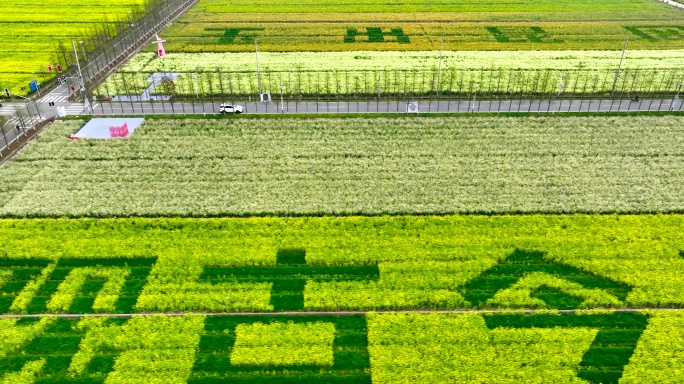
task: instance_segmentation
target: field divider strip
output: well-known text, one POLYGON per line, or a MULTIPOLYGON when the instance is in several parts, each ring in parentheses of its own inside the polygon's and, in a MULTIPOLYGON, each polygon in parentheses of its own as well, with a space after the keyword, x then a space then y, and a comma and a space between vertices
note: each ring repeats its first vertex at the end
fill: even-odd
POLYGON ((436 310, 379 310, 357 311, 296 311, 274 312, 149 312, 118 314, 93 313, 89 314, 6 314, 0 315, 0 319, 20 318, 35 318, 50 317, 59 318, 112 317, 117 318, 146 317, 163 315, 174 317, 192 315, 217 316, 311 316, 364 316, 368 313, 385 314, 466 314, 470 313, 481 314, 523 314, 527 315, 534 314, 569 314, 616 313, 636 313, 645 311, 662 312, 684 312, 684 308, 622 308, 610 309, 600 308, 598 309, 566 309, 562 310, 536 309, 515 310, 507 309, 484 309, 436 310))

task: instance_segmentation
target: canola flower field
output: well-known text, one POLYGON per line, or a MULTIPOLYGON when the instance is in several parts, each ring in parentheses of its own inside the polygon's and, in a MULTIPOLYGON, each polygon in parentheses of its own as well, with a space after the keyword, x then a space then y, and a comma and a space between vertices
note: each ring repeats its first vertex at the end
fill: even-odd
MULTIPOLYGON (((51 124, 0 169, 0 384, 69 383, 287 384, 312 383, 679 383, 684 373, 684 280, 683 117, 675 116, 353 118, 148 120, 127 140, 69 140, 86 121, 70 120, 51 124)), ((534 93, 594 96, 610 93, 625 36, 631 40, 616 92, 673 96, 683 75, 684 13, 660 2, 645 0, 474 2, 451 0, 386 3, 350 0, 341 3, 204 0, 162 33, 169 56, 159 60, 144 51, 94 91, 97 97, 143 93, 151 73, 180 73, 180 77, 155 89, 155 94, 219 96, 250 95, 285 84, 288 95, 312 95, 423 94, 491 95, 534 93), (255 77, 254 39, 259 41, 262 80, 255 77)), ((122 19, 143 3, 137 0, 101 4, 86 0, 45 4, 9 0, 0 5, 0 86, 15 89, 31 80, 31 73, 59 60, 57 45, 103 24, 122 19)), ((51 76, 38 72, 39 82, 51 76)))
POLYGON ((548 117, 498 118, 494 117, 314 119, 252 120, 149 120, 128 140, 69 140, 69 135, 76 132, 85 122, 73 121, 54 124, 15 158, 0 169, 0 215, 7 217, 69 217, 184 216, 198 217, 276 215, 355 215, 481 213, 647 213, 684 211, 684 199, 676 186, 682 185, 682 117, 677 116, 645 117, 548 117))
POLYGON ((0 167, 2 215, 0 226, 0 379, 4 383, 297 383, 497 382, 620 383, 676 383, 682 366, 684 331, 684 217, 680 213, 680 116, 655 117, 475 118, 383 118, 268 120, 148 120, 128 140, 68 140, 84 121, 55 122, 13 159, 0 167))
POLYGON ((526 0, 510 3, 455 0, 377 3, 369 0, 351 0, 333 3, 311 0, 292 3, 278 3, 262 0, 245 2, 230 0, 201 0, 197 5, 164 33, 170 52, 220 52, 253 51, 255 36, 265 51, 439 50, 443 36, 445 48, 453 50, 514 50, 621 49, 626 34, 633 34, 632 47, 636 49, 666 49, 681 48, 684 41, 684 14, 666 4, 648 0, 552 1, 526 0))
POLYGON ((438 383, 456 380, 474 382, 558 381, 562 383, 677 382, 668 370, 681 369, 684 315, 670 309, 684 306, 681 215, 598 216, 594 215, 532 215, 528 216, 442 216, 214 219, 141 219, 71 220, 67 219, 1 220, 2 313, 126 313, 200 311, 196 314, 111 317, 0 319, 0 372, 6 382, 95 382, 122 383, 143 379, 150 382, 212 383, 219 382, 325 382, 384 383, 411 381, 438 383), (391 313, 386 310, 482 308, 504 310, 496 313, 391 313), (326 312, 346 308, 372 312, 343 315, 305 314, 313 310, 326 312), (211 314, 244 311, 263 312, 244 317, 211 314), (522 307, 543 310, 533 314, 521 314, 522 307), (652 308, 626 312, 627 308, 652 308), (560 312, 571 307, 578 312, 560 312))
POLYGON ((0 88, 11 88, 13 92, 23 95, 26 91, 22 92, 19 87, 23 86, 28 90, 28 83, 34 79, 32 73, 36 72, 36 79, 42 83, 52 80, 55 76, 55 72, 48 72, 47 65, 61 64, 64 68, 73 61, 72 54, 66 60, 57 47, 62 43, 68 43, 71 47, 71 38, 78 39, 91 34, 95 26, 127 19, 130 12, 140 8, 145 0, 119 0, 115 1, 75 0, 70 1, 56 0, 45 2, 33 0, 5 0, 0 3, 0 82, 0 88))

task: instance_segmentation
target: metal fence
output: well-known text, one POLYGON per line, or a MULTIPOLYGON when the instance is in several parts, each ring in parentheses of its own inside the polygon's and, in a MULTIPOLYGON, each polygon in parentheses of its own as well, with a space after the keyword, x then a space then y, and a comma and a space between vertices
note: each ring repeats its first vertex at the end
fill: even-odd
POLYGON ((286 97, 304 100, 314 100, 322 98, 366 99, 374 97, 397 97, 402 98, 407 96, 441 98, 474 95, 491 98, 529 96, 540 98, 551 98, 567 95, 582 97, 594 97, 638 95, 660 97, 677 93, 680 89, 684 80, 684 69, 627 69, 575 70, 535 69, 528 70, 499 68, 493 69, 467 70, 453 68, 440 71, 434 68, 408 70, 379 70, 287 71, 235 72, 218 69, 212 71, 175 73, 119 72, 111 76, 95 90, 95 98, 101 100, 143 99, 148 100, 173 98, 179 100, 191 98, 259 97, 262 93, 278 95, 282 92, 286 97))
POLYGON ((19 143, 30 134, 37 129, 37 125, 51 117, 43 114, 35 103, 29 103, 27 104, 16 104, 12 106, 12 115, 2 116, 2 121, 0 124, 0 162, 3 158, 2 151, 8 148, 12 149, 18 147, 19 143))
MULTIPOLYGON (((144 44, 171 22, 195 4, 199 0, 152 0, 130 15, 129 19, 114 23, 98 25, 91 35, 79 40, 79 48, 75 54, 81 64, 81 71, 83 78, 73 83, 85 85, 85 89, 89 89, 127 59, 144 44)), ((0 151, 18 142, 40 123, 54 116, 54 111, 41 111, 35 101, 27 98, 27 103, 14 103, 8 112, 7 107, 3 110, 5 123, 0 124, 0 151)), ((61 51, 65 65, 75 58, 72 50, 62 44, 61 51)), ((79 74, 77 68, 72 65, 60 76, 78 80, 79 74)), ((58 84, 56 80, 42 88, 44 94, 58 84)), ((79 89, 72 96, 74 100, 83 97, 79 89)))
POLYGON ((89 53, 85 51, 79 52, 79 60, 83 60, 82 72, 86 86, 91 86, 93 82, 99 81, 101 76, 107 73, 127 58, 171 22, 199 1, 197 0, 165 0, 148 3, 142 17, 124 22, 124 26, 113 39, 103 42, 100 36, 96 35, 86 39, 84 45, 92 48, 89 53))
POLYGON ((193 97, 177 97, 152 101, 130 99, 125 101, 112 101, 106 100, 97 102, 93 110, 94 116, 215 114, 222 113, 220 105, 224 103, 241 106, 241 113, 254 114, 271 114, 275 113, 304 114, 332 113, 336 114, 357 113, 387 113, 394 114, 417 113, 525 113, 550 114, 571 112, 577 113, 648 112, 671 112, 684 110, 684 104, 677 93, 670 95, 654 95, 650 97, 615 95, 594 95, 590 97, 574 95, 547 95, 543 97, 533 94, 511 94, 494 97, 482 97, 474 92, 468 95, 448 94, 435 97, 428 95, 377 95, 364 98, 302 98, 297 96, 275 95, 267 103, 258 97, 246 97, 235 95, 214 96, 201 98, 193 97))

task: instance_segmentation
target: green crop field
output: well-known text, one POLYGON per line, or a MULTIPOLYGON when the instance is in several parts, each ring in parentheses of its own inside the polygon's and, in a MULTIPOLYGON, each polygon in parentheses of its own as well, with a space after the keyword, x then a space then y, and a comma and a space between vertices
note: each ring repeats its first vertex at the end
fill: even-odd
POLYGON ((682 73, 676 57, 684 45, 684 11, 654 0, 585 0, 569 2, 523 0, 515 3, 469 2, 461 0, 377 3, 365 0, 355 0, 333 4, 315 0, 283 4, 258 0, 247 4, 230 0, 203 0, 163 32, 168 57, 153 60, 154 47, 150 46, 94 91, 100 97, 141 94, 149 85, 148 79, 153 72, 179 72, 181 77, 170 81, 171 89, 159 87, 154 93, 181 97, 231 95, 247 97, 263 92, 276 92, 283 84, 286 94, 297 97, 341 95, 349 98, 380 93, 389 96, 412 94, 469 94, 475 84, 490 83, 485 93, 529 93, 554 95, 559 92, 559 82, 566 82, 565 92, 587 95, 614 93, 613 80, 625 39, 629 36, 629 53, 617 84, 619 93, 673 93, 682 73), (261 75, 256 70, 255 44, 258 39, 261 75), (444 51, 442 65, 438 51, 444 51))
MULTIPOLYGON (((469 95, 478 87, 478 95, 486 97, 510 96, 521 93, 558 97, 560 83, 564 83, 563 94, 601 96, 611 94, 621 51, 505 51, 492 52, 470 51, 444 51, 440 66, 440 55, 433 51, 356 51, 352 52, 267 52, 260 54, 260 73, 256 71, 254 53, 171 53, 162 59, 156 59, 153 53, 139 54, 96 89, 99 96, 111 95, 141 94, 150 85, 149 78, 154 73, 178 72, 178 77, 166 86, 155 88, 154 94, 194 97, 198 94, 204 97, 250 97, 258 94, 259 90, 277 93, 280 85, 284 85, 284 94, 291 98, 322 96, 364 97, 377 95, 380 88, 382 97, 406 97, 410 95, 469 95)), ((684 73, 679 64, 684 56, 684 50, 644 50, 628 52, 615 87, 618 93, 669 95, 673 96, 684 73)))
POLYGON ((658 216, 556 216, 534 215, 526 216, 430 216, 311 218, 190 219, 18 220, 6 219, 0 222, 3 288, 1 313, 123 313, 155 311, 300 311, 495 308, 580 309, 603 308, 657 308, 684 307, 683 217, 678 215, 658 216))
POLYGON ((210 216, 379 214, 516 213, 631 212, 635 213, 684 212, 684 199, 675 186, 682 184, 684 169, 680 159, 684 121, 680 116, 658 117, 620 117, 440 118, 418 119, 396 118, 280 120, 149 120, 128 140, 70 140, 68 136, 81 128, 82 120, 54 124, 14 159, 0 169, 0 215, 8 217, 63 216, 117 217, 124 216, 210 216))
POLYGON ((145 382, 154 383, 404 383, 414 382, 429 383, 467 382, 482 383, 556 382, 561 383, 617 383, 642 383, 647 382, 678 383, 682 363, 684 318, 679 312, 574 315, 388 314, 369 314, 365 316, 252 316, 222 317, 206 316, 61 319, 0 319, 0 333, 12 340, 3 344, 0 370, 6 383, 96 382, 117 383, 145 382))
MULTIPOLYGON (((12 158, 0 164, 0 384, 396 384, 510 383, 599 384, 681 383, 684 372, 684 138, 684 116, 547 116, 533 117, 416 117, 148 119, 128 139, 70 140, 86 120, 52 122, 12 158)), ((684 54, 684 12, 655 0, 525 0, 506 2, 451 0, 377 3, 368 0, 275 2, 271 1, 199 0, 198 4, 162 33, 169 56, 156 60, 151 45, 93 91, 98 98, 144 92, 151 73, 174 73, 152 92, 172 96, 165 109, 187 96, 228 102, 284 87, 287 99, 355 99, 434 96, 460 100, 474 96, 495 100, 515 96, 594 98, 635 94, 669 100, 679 96, 684 54), (629 48, 619 75, 615 72, 628 34, 629 48), (255 38, 259 44, 260 73, 256 76, 255 38)), ((0 85, 16 92, 34 77, 47 82, 46 64, 68 64, 70 56, 59 45, 127 18, 144 0, 99 3, 89 0, 40 4, 33 0, 7 0, 0 5, 0 85)))
POLYGON ((47 64, 54 65, 61 63, 64 67, 73 61, 72 54, 65 58, 58 48, 60 44, 67 43, 70 47, 72 38, 80 39, 93 33, 95 25, 119 21, 127 18, 130 13, 143 5, 144 0, 97 1, 93 0, 54 0, 47 3, 34 0, 5 0, 0 3, 0 61, 0 88, 11 88, 13 92, 23 95, 19 87, 23 86, 28 90, 28 83, 34 79, 32 73, 37 71, 36 78, 40 83, 53 79, 56 74, 47 72, 47 64))
POLYGON ((684 217, 676 215, 604 216, 589 215, 533 215, 525 216, 444 216, 212 219, 68 219, 0 220, 0 264, 3 313, 81 313, 200 312, 173 316, 54 318, 0 318, 0 373, 5 383, 60 382, 92 382, 125 383, 130 381, 196 383, 294 383, 494 382, 614 383, 678 382, 672 374, 683 366, 684 315, 674 308, 684 308, 684 262, 682 258, 684 217), (495 309, 495 313, 388 313, 384 310, 477 309, 495 309), (256 311, 251 315, 211 315, 215 312, 256 311), (337 314, 333 311, 346 309, 378 312, 337 314), (527 316, 518 310, 526 308, 540 310, 527 316))
POLYGON ((398 383, 679 383, 684 364, 684 212, 679 186, 682 182, 682 118, 678 116, 593 117, 516 117, 352 118, 172 120, 149 119, 127 140, 69 140, 84 121, 55 122, 0 169, 0 351, 0 383, 189 383, 193 384, 398 383))
POLYGON ((443 36, 445 49, 462 50, 504 50, 621 49, 626 34, 633 34, 632 47, 639 49, 671 49, 684 47, 684 13, 671 6, 651 0, 581 0, 577 1, 527 0, 511 3, 453 0, 379 3, 367 0, 352 0, 341 3, 333 3, 317 0, 283 3, 261 0, 246 2, 230 0, 203 0, 162 35, 168 39, 167 49, 172 52, 229 52, 254 50, 254 37, 259 38, 261 47, 266 51, 438 50, 443 36))

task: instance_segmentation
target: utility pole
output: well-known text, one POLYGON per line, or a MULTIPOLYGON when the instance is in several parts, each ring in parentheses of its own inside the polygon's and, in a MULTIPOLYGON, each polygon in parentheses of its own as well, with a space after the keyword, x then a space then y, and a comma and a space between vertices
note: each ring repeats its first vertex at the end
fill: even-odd
POLYGON ((630 35, 627 35, 622 54, 620 62, 616 75, 612 89, 611 96, 612 97, 616 90, 616 88, 619 76, 623 62, 627 48, 630 35))
POLYGON ((441 95, 440 94, 441 88, 441 69, 443 57, 442 54, 443 54, 444 36, 442 36, 440 50, 439 60, 438 69, 437 90, 437 96, 441 95))
POLYGON ((85 86, 85 82, 82 75, 81 68, 78 56, 78 53, 76 48, 75 39, 72 38, 72 44, 79 74, 80 91, 84 94, 84 104, 86 108, 87 108, 91 115, 93 114, 92 105, 88 99, 86 90, 85 86))
POLYGON ((258 59, 258 46, 257 39, 256 36, 254 40, 255 42, 256 64, 257 75, 258 85, 258 89, 260 97, 261 97, 262 92, 260 76, 259 62, 258 59))
POLYGON ((281 98, 281 114, 284 114, 284 104, 283 91, 285 87, 281 84, 279 88, 280 88, 281 98))

